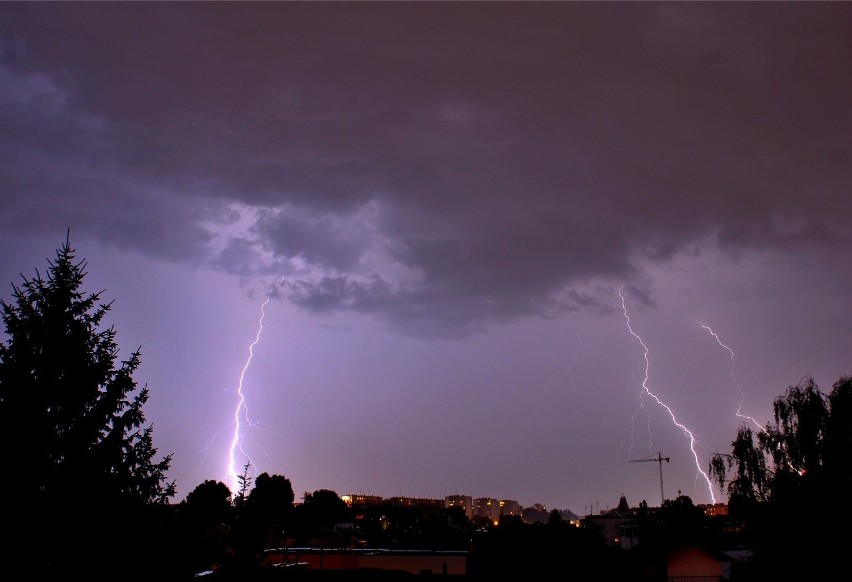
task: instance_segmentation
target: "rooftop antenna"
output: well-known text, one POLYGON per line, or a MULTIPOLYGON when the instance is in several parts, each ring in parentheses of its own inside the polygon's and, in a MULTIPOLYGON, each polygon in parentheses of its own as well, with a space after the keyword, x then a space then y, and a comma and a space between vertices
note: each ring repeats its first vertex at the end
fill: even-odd
POLYGON ((665 500, 663 488, 662 461, 670 462, 669 457, 662 457, 660 452, 658 452, 656 457, 646 457, 648 458, 630 460, 629 462, 657 462, 659 465, 660 489, 661 495, 661 507, 665 500))

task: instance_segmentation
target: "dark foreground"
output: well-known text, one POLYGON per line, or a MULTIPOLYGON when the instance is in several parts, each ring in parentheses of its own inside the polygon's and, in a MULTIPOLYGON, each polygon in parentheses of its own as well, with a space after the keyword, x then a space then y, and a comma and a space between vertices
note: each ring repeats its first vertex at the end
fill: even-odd
POLYGON ((275 568, 264 568, 251 572, 233 573, 219 572, 201 576, 196 576, 192 579, 197 582, 214 581, 250 581, 254 582, 271 581, 318 582, 389 582, 439 579, 449 581, 472 580, 469 575, 448 575, 425 572, 417 574, 401 570, 392 570, 365 568, 346 570, 334 570, 275 568))

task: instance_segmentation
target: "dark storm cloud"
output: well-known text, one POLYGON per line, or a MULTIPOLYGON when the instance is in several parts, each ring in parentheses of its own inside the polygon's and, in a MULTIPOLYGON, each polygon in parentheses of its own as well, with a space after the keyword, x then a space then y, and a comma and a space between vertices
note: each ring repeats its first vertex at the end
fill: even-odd
POLYGON ((456 324, 465 329, 522 314, 546 315, 595 303, 595 292, 576 286, 628 280, 641 289, 641 267, 715 244, 733 255, 755 250, 849 243, 852 64, 848 26, 852 9, 845 3, 535 3, 472 3, 42 4, 1 6, 0 36, 5 91, 1 110, 4 196, 16 210, 3 222, 60 230, 70 221, 95 230, 107 242, 178 260, 209 260, 243 275, 297 259, 305 264, 290 291, 300 304, 313 309, 357 309, 444 328, 456 324), (216 226, 228 225, 230 203, 259 209, 249 238, 236 237, 218 257, 207 256, 216 226), (365 259, 377 251, 412 275, 401 283, 365 259), (380 208, 369 228, 357 218, 371 203, 380 208))
POLYGON ((346 235, 334 221, 323 216, 309 217, 301 217, 286 211, 266 212, 257 221, 255 226, 277 256, 302 258, 308 263, 330 268, 345 272, 356 269, 360 251, 359 244, 346 235))

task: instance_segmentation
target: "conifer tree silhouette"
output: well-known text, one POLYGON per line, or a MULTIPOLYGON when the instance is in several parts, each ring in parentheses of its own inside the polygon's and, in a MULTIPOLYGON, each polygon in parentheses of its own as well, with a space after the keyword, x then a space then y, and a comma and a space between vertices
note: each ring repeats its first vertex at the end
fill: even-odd
MULTIPOLYGON (((140 364, 140 350, 133 351, 126 360, 120 361, 115 328, 103 325, 112 303, 101 303, 101 293, 83 293, 82 286, 86 273, 86 261, 77 259, 67 236, 43 277, 39 272, 13 287, 13 302, 0 301, 6 339, 0 343, 0 441, 14 458, 15 479, 0 479, 6 525, 16 529, 14 558, 23 559, 37 551, 38 545, 62 538, 61 548, 39 551, 33 563, 44 569, 54 567, 52 555, 66 562, 86 560, 75 551, 85 547, 90 560, 100 547, 108 552, 119 541, 116 533, 128 530, 143 531, 138 520, 145 506, 166 503, 175 493, 175 483, 166 480, 171 454, 156 460, 157 450, 153 443, 153 427, 147 424, 143 409, 149 394, 147 386, 140 388, 132 376, 140 364)), ((129 537, 120 542, 133 543, 129 537)))

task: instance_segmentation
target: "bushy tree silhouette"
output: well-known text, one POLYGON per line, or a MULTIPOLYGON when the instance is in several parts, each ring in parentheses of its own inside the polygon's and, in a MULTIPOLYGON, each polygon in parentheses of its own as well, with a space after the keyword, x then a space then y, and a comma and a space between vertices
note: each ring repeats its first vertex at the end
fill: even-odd
POLYGON ((279 546, 285 529, 289 524, 293 510, 294 494, 290 480, 281 475, 271 475, 265 472, 257 476, 254 487, 248 496, 248 503, 259 546, 263 549, 279 546))
POLYGON ((226 564, 229 570, 244 572, 251 570, 257 566, 259 556, 264 550, 279 546, 282 541, 283 531, 293 509, 294 494, 289 479, 280 475, 270 475, 264 471, 254 479, 254 488, 236 496, 235 511, 235 518, 231 527, 233 558, 226 564))
POLYGON ((181 518, 182 533, 184 540, 181 545, 182 555, 177 571, 187 576, 196 573, 217 568, 227 561, 231 543, 230 525, 233 520, 234 509, 231 491, 224 482, 213 480, 206 480, 193 489, 179 505, 181 518))
POLYGON ((84 294, 81 289, 85 275, 86 261, 75 261, 75 252, 67 239, 48 266, 46 279, 39 273, 13 288, 13 302, 0 301, 7 339, 0 343, 0 439, 15 455, 15 477, 0 480, 4 511, 15 510, 3 523, 16 528, 14 558, 27 559, 42 569, 79 567, 86 570, 105 564, 127 544, 141 545, 135 535, 123 536, 132 530, 140 536, 145 529, 140 521, 147 505, 164 503, 175 494, 175 483, 165 481, 172 455, 157 460, 152 431, 142 409, 148 398, 147 386, 139 389, 133 375, 140 363, 139 349, 119 363, 115 329, 103 325, 111 304, 99 302, 101 293, 84 294), (62 538, 63 542, 46 549, 40 545, 62 538))
MULTIPOLYGON (((720 486, 727 488, 733 503, 769 501, 779 503, 801 503, 816 495, 823 496, 828 493, 846 495, 852 474, 848 455, 849 447, 852 443, 852 377, 845 376, 838 379, 828 397, 822 393, 812 378, 808 376, 773 401, 774 420, 757 433, 745 425, 740 427, 729 454, 717 453, 712 456, 709 469, 720 486)), ((836 497, 832 501, 840 502, 842 498, 836 497)))
POLYGON ((349 508, 335 491, 327 489, 320 489, 311 493, 306 491, 303 496, 303 503, 294 509, 294 525, 296 529, 296 537, 308 543, 312 538, 320 540, 323 545, 329 541, 331 530, 336 523, 349 521, 353 519, 349 508))
POLYGON ((797 385, 791 386, 773 402, 774 420, 757 433, 747 426, 740 426, 729 454, 717 453, 711 458, 709 470, 721 487, 728 487, 731 516, 745 521, 755 553, 753 576, 817 576, 831 573, 846 557, 832 523, 845 523, 852 515, 848 501, 852 475, 849 452, 852 441, 852 376, 841 376, 828 395, 822 393, 812 377, 807 376, 797 385))
POLYGON ((191 491, 180 505, 181 525, 185 534, 184 548, 188 551, 181 561, 182 573, 196 573, 207 570, 216 570, 220 575, 240 578, 253 576, 264 562, 263 557, 266 550, 279 548, 285 543, 284 536, 294 509, 294 495, 290 480, 281 475, 262 473, 254 479, 247 477, 250 465, 246 464, 237 479, 239 488, 234 495, 222 481, 206 480, 191 491))
POLYGON ((182 504, 189 519, 203 527, 216 523, 226 523, 230 518, 230 511, 232 507, 231 492, 227 485, 220 481, 206 480, 190 492, 182 504))

